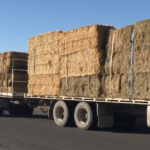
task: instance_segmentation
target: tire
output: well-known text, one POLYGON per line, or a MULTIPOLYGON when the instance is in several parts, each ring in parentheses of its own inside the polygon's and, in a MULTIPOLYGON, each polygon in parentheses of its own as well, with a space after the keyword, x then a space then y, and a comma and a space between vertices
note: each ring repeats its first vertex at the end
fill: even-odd
POLYGON ((5 108, 0 108, 0 117, 3 115, 4 109, 5 108))
POLYGON ((69 112, 67 104, 63 101, 57 101, 54 106, 53 111, 53 118, 57 126, 62 126, 60 127, 67 126, 68 125, 69 119, 69 112))
POLYGON ((74 119, 76 124, 79 129, 87 130, 88 129, 91 127, 92 127, 93 119, 93 114, 91 108, 89 104, 85 102, 82 102, 78 103, 75 109, 74 115, 74 119))
POLYGON ((50 106, 48 110, 48 119, 54 120, 53 117, 53 108, 54 110, 55 101, 53 101, 50 106))

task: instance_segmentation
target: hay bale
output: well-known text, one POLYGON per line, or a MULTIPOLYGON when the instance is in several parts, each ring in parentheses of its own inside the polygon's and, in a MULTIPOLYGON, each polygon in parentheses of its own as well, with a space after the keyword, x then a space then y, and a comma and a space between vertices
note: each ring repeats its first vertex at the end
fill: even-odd
POLYGON ((28 69, 29 79, 28 88, 28 92, 32 94, 43 95, 59 95, 59 86, 58 84, 59 80, 58 76, 60 68, 60 57, 59 53, 61 52, 64 42, 63 33, 64 32, 58 31, 55 32, 51 32, 39 35, 29 39, 28 46, 28 51, 29 55, 28 60, 28 69), (50 84, 46 85, 46 83, 48 83, 50 82, 50 84), (52 79, 53 82, 51 82, 52 79))
POLYGON ((137 73, 139 74, 134 74, 133 79, 133 88, 132 97, 136 99, 146 99, 147 91, 147 87, 148 89, 147 84, 147 78, 148 80, 147 74, 143 73, 137 73))
POLYGON ((141 46, 150 45, 150 25, 149 27, 150 23, 150 19, 146 20, 145 20, 138 22, 137 21, 134 25, 134 45, 137 46, 141 46))
MULTIPOLYGON (((150 20, 146 20, 134 24, 134 25, 127 26, 120 29, 115 29, 109 26, 96 25, 88 26, 65 32, 60 31, 47 33, 30 38, 28 46, 29 58, 28 66, 29 80, 28 89, 30 94, 45 95, 55 95, 74 96, 103 97, 126 98, 130 98, 130 75, 131 67, 130 69, 131 57, 131 43, 132 31, 134 27, 134 31, 133 74, 133 98, 141 99, 144 98, 150 98, 150 88, 149 77, 150 69, 149 65, 150 39, 150 20), (52 83, 52 78, 54 79, 52 83)), ((2 74, 0 78, 4 78, 2 74)), ((6 71, 6 68, 1 69, 6 71)))
POLYGON ((100 76, 98 75, 91 75, 87 76, 76 76, 68 77, 66 81, 66 78, 61 78, 60 85, 60 95, 66 96, 83 97, 99 97, 100 95, 101 83, 100 76))
POLYGON ((65 54, 62 55, 61 58, 60 74, 61 78, 61 86, 60 91, 61 89, 61 95, 66 95, 71 96, 71 94, 74 96, 87 96, 92 97, 92 96, 96 97, 100 96, 101 81, 98 77, 102 75, 101 67, 105 64, 103 63, 106 58, 106 43, 108 36, 109 31, 112 27, 108 26, 96 25, 91 25, 93 26, 89 26, 70 31, 65 34, 70 37, 68 38, 67 37, 68 46, 65 50, 65 54), (96 80, 95 81, 93 76, 97 76, 96 80), (90 83, 90 78, 92 82, 92 78, 94 83, 90 83), (73 36, 71 38, 71 32, 73 36), (79 34, 82 33, 81 35, 79 34))
POLYGON ((120 90, 121 94, 120 98, 125 98, 126 99, 130 98, 130 74, 122 74, 121 77, 120 90))
POLYGON ((111 76, 111 80, 110 78, 110 75, 107 75, 103 81, 104 82, 103 85, 103 91, 102 96, 105 97, 112 97, 116 98, 117 97, 121 97, 120 90, 120 83, 121 79, 119 74, 118 74, 111 76))
POLYGON ((145 20, 135 23, 134 26, 134 42, 133 63, 133 75, 134 73, 133 80, 133 98, 138 99, 149 99, 150 97, 150 90, 149 92, 150 87, 149 80, 150 66, 149 61, 150 63, 150 19, 146 20, 145 20))
POLYGON ((150 47, 150 18, 149 20, 145 20, 140 22, 135 23, 134 26, 134 52, 133 59, 134 57, 133 65, 133 69, 134 73, 148 73, 150 72, 149 68, 149 64, 148 61, 149 63, 150 47))
MULTIPOLYGON (((0 56, 0 87, 0 91, 3 92, 7 93, 7 92, 11 93, 12 91, 12 81, 24 81, 28 81, 28 76, 27 72, 14 71, 13 77, 12 74, 12 69, 21 69, 26 70, 27 68, 27 61, 16 60, 14 61, 12 60, 17 59, 22 59, 27 60, 27 53, 15 52, 7 52, 5 53, 1 53, 0 56)), ((15 92, 27 92, 27 83, 15 82, 13 84, 14 93, 15 92)))
POLYGON ((59 74, 55 74, 51 75, 47 74, 42 74, 40 75, 36 75, 30 76, 28 84, 28 91, 29 91, 34 95, 50 95, 49 93, 51 93, 51 95, 55 95, 59 95, 59 87, 60 81, 59 81, 60 79, 59 74))
POLYGON ((130 70, 131 52, 131 42, 132 32, 133 26, 131 25, 129 26, 127 26, 120 29, 112 29, 110 32, 107 47, 107 58, 105 63, 105 67, 104 68, 105 74, 110 74, 110 63, 112 57, 112 59, 111 70, 112 74, 117 74, 115 73, 122 74, 128 74, 130 70))
POLYGON ((29 78, 28 89, 29 93, 37 95, 66 95, 66 93, 71 96, 71 94, 75 96, 77 95, 84 96, 88 96, 87 86, 85 86, 89 77, 86 76, 97 75, 98 77, 101 72, 101 66, 102 62, 101 58, 104 56, 105 46, 108 37, 108 33, 111 27, 109 26, 95 25, 91 25, 93 26, 88 26, 80 28, 65 32, 55 31, 57 32, 51 32, 39 35, 29 39, 28 46, 29 59, 28 64, 28 70, 29 78), (45 76, 53 76, 54 80, 56 75, 57 81, 52 83, 48 80, 52 80, 45 76), (79 82, 80 84, 78 85, 79 89, 75 87, 79 82), (66 88, 66 81, 68 86, 66 88), (43 84, 40 82, 42 80, 43 84))
POLYGON ((129 98, 130 94, 129 88, 130 78, 130 73, 131 53, 131 41, 133 26, 131 25, 118 29, 111 29, 109 33, 109 36, 106 48, 107 49, 106 60, 102 71, 104 72, 102 74, 103 88, 102 92, 103 90, 102 96, 105 97, 124 98, 129 98))

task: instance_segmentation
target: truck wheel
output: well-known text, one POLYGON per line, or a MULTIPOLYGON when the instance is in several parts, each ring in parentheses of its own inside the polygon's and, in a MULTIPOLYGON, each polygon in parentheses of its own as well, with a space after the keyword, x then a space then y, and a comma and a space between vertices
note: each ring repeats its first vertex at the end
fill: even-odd
POLYGON ((53 120, 53 112, 54 106, 56 102, 54 101, 53 101, 50 106, 48 110, 48 118, 52 120, 53 120))
POLYGON ((2 108, 0 108, 0 117, 3 115, 4 109, 2 108))
POLYGON ((82 102, 78 103, 75 109, 74 116, 75 122, 78 128, 85 130, 90 128, 92 124, 93 118, 93 116, 91 108, 89 104, 85 102, 82 102))
POLYGON ((57 126, 61 126, 62 127, 67 125, 69 118, 69 111, 67 105, 64 101, 57 101, 54 106, 53 111, 53 116, 54 120, 57 125, 57 126))

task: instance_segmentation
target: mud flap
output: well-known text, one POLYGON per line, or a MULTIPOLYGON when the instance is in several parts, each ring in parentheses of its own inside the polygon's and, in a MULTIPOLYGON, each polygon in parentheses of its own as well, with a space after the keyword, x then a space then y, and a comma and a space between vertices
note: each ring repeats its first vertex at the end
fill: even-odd
POLYGON ((150 106, 147 106, 147 126, 150 127, 150 106))
POLYGON ((113 125, 113 116, 112 109, 111 105, 107 104, 99 103, 97 103, 97 108, 98 122, 98 127, 105 128, 112 127, 113 125))

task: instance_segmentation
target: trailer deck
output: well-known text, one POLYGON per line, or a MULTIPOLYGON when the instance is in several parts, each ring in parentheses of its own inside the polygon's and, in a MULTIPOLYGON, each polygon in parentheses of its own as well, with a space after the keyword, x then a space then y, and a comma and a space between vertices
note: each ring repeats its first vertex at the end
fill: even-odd
POLYGON ((94 102, 110 103, 128 104, 144 105, 145 105, 149 106, 150 104, 150 100, 146 100, 130 99, 132 100, 128 99, 114 98, 98 98, 82 97, 75 97, 59 96, 54 96, 44 95, 46 96, 42 95, 44 96, 37 95, 25 94, 24 95, 25 98, 29 98, 45 100, 66 100, 67 102, 67 100, 71 101, 69 100, 75 101, 79 101, 94 102))

